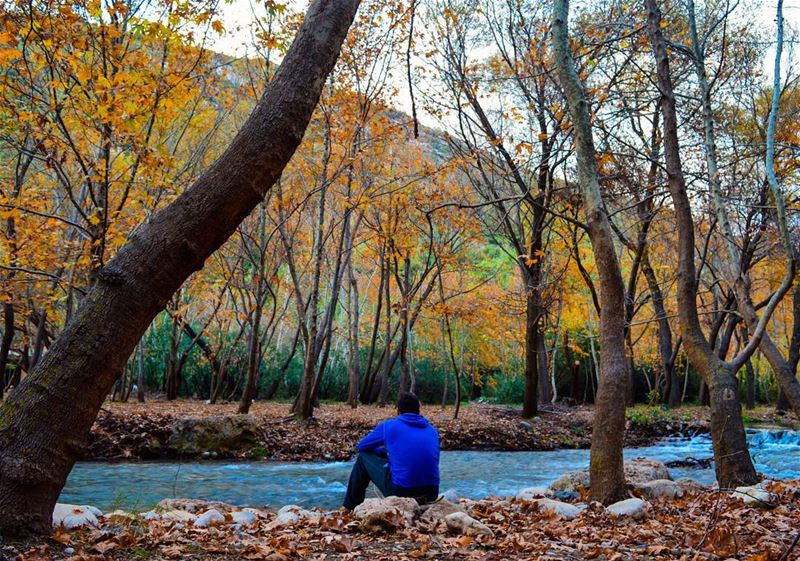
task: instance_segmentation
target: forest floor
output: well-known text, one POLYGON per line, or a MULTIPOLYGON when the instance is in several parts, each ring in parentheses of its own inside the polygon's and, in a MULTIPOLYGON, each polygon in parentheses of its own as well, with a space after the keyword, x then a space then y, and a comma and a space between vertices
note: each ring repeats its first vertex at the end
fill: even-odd
MULTIPOLYGON (((443 450, 533 451, 566 448, 589 448, 593 411, 591 406, 554 405, 543 407, 538 417, 528 420, 521 418, 519 409, 508 406, 473 403, 462 407, 458 419, 453 419, 453 408, 425 407, 422 412, 439 430, 443 450)), ((354 410, 344 404, 322 404, 311 422, 301 424, 289 416, 290 404, 275 402, 255 402, 249 412, 256 418, 259 428, 258 458, 285 461, 341 461, 351 458, 357 442, 379 422, 395 414, 393 407, 361 406, 354 410)), ((237 403, 212 405, 200 400, 182 400, 170 401, 154 399, 143 404, 106 402, 93 428, 89 447, 84 458, 101 460, 148 459, 170 456, 165 445, 174 422, 183 418, 236 414, 237 403)), ((645 446, 664 436, 697 434, 708 431, 709 408, 685 407, 675 410, 638 406, 628 410, 626 446, 645 446)), ((772 409, 760 408, 747 413, 747 421, 786 425, 789 417, 776 417, 772 409)))
POLYGON ((571 521, 544 512, 535 501, 488 499, 461 502, 461 506, 474 518, 490 528, 492 535, 460 535, 451 533, 442 521, 418 519, 409 525, 403 518, 387 519, 382 531, 358 521, 350 512, 339 510, 289 524, 277 524, 273 513, 260 513, 254 525, 242 527, 223 522, 217 527, 199 528, 190 523, 116 516, 101 519, 101 527, 68 531, 58 529, 48 540, 18 544, 0 543, 0 558, 19 561, 65 560, 70 561, 139 561, 180 559, 194 561, 292 561, 302 559, 318 561, 378 561, 419 559, 493 561, 540 560, 692 560, 786 561, 798 558, 797 536, 800 525, 800 482, 773 482, 767 487, 773 494, 773 509, 749 507, 726 491, 704 489, 688 492, 680 499, 650 499, 648 514, 641 520, 615 516, 595 502, 571 521))

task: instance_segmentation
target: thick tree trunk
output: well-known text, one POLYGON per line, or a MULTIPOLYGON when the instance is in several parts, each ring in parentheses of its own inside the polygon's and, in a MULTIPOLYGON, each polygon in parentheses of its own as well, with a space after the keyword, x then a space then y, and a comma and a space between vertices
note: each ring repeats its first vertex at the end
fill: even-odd
POLYGON ((596 156, 591 127, 591 120, 583 86, 576 72, 572 55, 569 49, 567 28, 568 14, 568 0, 556 0, 553 8, 552 35, 553 58, 557 76, 568 103, 573 126, 577 158, 577 171, 590 238, 600 279, 600 288, 602 303, 600 318, 600 344, 602 351, 599 374, 591 448, 590 465, 591 499, 607 504, 626 497, 626 487, 623 468, 623 440, 625 429, 625 401, 628 394, 628 366, 625 348, 625 290, 615 247, 613 234, 603 202, 596 169, 596 156))
POLYGON ((211 253, 219 248, 273 185, 300 142, 318 100, 325 78, 333 67, 359 0, 317 0, 311 5, 291 48, 253 113, 224 154, 189 189, 137 230, 98 276, 98 282, 86 296, 73 319, 36 368, 0 407, 0 536, 51 532, 51 513, 72 466, 86 444, 89 432, 102 402, 146 328, 190 274, 200 269, 211 253))
POLYGON ((655 0, 645 0, 648 18, 647 28, 656 62, 658 84, 661 95, 665 157, 669 188, 675 209, 676 225, 679 233, 678 310, 685 348, 691 362, 700 373, 708 386, 711 404, 711 429, 717 477, 720 487, 757 483, 758 478, 749 455, 742 418, 735 373, 731 366, 716 355, 702 331, 697 310, 697 281, 694 260, 695 246, 693 218, 682 169, 677 131, 677 118, 666 44, 661 31, 661 14, 655 0))

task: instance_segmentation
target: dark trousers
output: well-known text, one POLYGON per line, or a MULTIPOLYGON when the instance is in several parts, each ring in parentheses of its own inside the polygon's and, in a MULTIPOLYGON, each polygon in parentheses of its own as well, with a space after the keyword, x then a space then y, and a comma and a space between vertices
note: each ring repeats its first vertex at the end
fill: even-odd
POLYGON ((365 500, 365 494, 370 482, 373 482, 384 496, 414 497, 420 504, 435 501, 438 496, 438 486, 398 487, 392 482, 388 459, 384 456, 368 452, 362 452, 358 455, 351 473, 343 505, 346 509, 352 509, 365 500))

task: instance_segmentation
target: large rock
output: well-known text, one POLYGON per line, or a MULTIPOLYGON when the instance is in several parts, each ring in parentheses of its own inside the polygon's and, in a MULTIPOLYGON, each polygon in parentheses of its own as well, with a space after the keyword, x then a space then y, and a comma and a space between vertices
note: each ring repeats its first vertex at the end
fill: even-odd
POLYGON ((748 506, 759 508, 773 508, 776 506, 777 496, 759 485, 753 486, 744 486, 736 487, 735 491, 732 493, 732 497, 740 499, 748 506))
POLYGON ((538 498, 549 497, 553 494, 551 490, 545 487, 529 487, 521 490, 516 494, 515 498, 519 500, 532 500, 538 498))
MULTIPOLYGON (((637 458, 624 463, 625 477, 627 482, 635 486, 654 480, 672 480, 667 467, 661 462, 644 458, 637 458)), ((588 489, 590 485, 589 469, 564 474, 550 485, 550 489, 555 492, 578 492, 582 489, 588 489)))
POLYGON ((637 485, 636 488, 644 497, 652 499, 659 498, 673 499, 682 497, 684 494, 684 488, 677 482, 665 479, 659 479, 650 481, 637 485))
POLYGON ((542 498, 535 501, 541 511, 548 514, 562 517, 570 521, 580 515, 586 507, 585 505, 575 505, 554 500, 545 498, 542 498))
POLYGON ((211 509, 198 516, 194 523, 194 527, 203 528, 222 525, 225 524, 225 516, 216 509, 211 509))
POLYGON ((487 526, 463 512, 455 512, 448 515, 444 518, 447 527, 450 532, 464 535, 477 536, 494 536, 493 531, 487 526))
POLYGON ((243 527, 248 527, 256 525, 258 520, 258 512, 253 509, 244 509, 240 511, 234 511, 230 513, 233 524, 237 524, 243 527))
POLYGON ((419 509, 423 512, 419 519, 424 522, 435 522, 443 519, 450 514, 457 512, 465 512, 464 508, 458 504, 445 500, 437 500, 436 502, 423 506, 419 509))
POLYGON ((589 469, 570 472, 563 475, 550 484, 549 489, 554 492, 579 493, 580 490, 589 488, 590 484, 589 469))
POLYGON ((361 529, 367 531, 392 531, 410 526, 419 507, 415 499, 402 497, 390 496, 391 497, 367 499, 356 507, 353 512, 356 518, 361 519, 361 529))
POLYGON ((252 449, 258 442, 258 425, 256 419, 251 415, 232 415, 230 416, 212 416, 197 418, 188 418, 176 420, 171 427, 171 432, 167 445, 173 453, 189 455, 200 455, 206 452, 215 452, 222 455, 236 455, 244 453, 252 449))
POLYGON ((624 463, 625 476, 628 483, 636 486, 650 481, 659 480, 673 480, 666 465, 662 462, 645 458, 636 458, 624 463))
POLYGON ((638 498, 631 498, 611 504, 607 508, 608 511, 616 516, 633 518, 635 520, 640 520, 646 517, 649 509, 649 506, 647 502, 638 498))
POLYGON ((706 487, 697 481, 693 479, 689 478, 681 478, 676 481, 676 483, 681 489, 685 494, 698 494, 704 492, 706 489, 706 487))
POLYGON ((321 513, 307 510, 297 505, 286 505, 279 510, 275 519, 274 519, 265 527, 270 530, 279 527, 297 523, 301 520, 309 519, 313 519, 321 517, 321 513))
POLYGON ((53 526, 57 527, 62 526, 66 529, 71 529, 83 526, 99 526, 98 519, 103 513, 94 507, 86 505, 77 505, 57 503, 54 508, 52 519, 53 526))

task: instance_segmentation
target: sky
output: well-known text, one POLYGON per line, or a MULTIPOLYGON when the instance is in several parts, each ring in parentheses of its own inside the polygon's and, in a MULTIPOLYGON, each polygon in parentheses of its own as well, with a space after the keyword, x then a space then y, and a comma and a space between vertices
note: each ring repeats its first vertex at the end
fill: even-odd
MULTIPOLYGON (((221 19, 226 31, 225 35, 214 40, 210 48, 234 56, 245 56, 248 52, 248 45, 252 44, 251 25, 255 14, 264 15, 264 7, 256 0, 232 0, 221 4, 221 19)), ((743 8, 756 8, 756 24, 766 29, 775 29, 776 0, 737 0, 743 8)), ((783 9, 787 39, 790 28, 800 31, 800 0, 784 0, 783 9)), ((401 88, 395 102, 398 109, 410 113, 410 98, 407 88, 401 88)), ((292 10, 304 12, 308 4, 308 0, 283 0, 292 10)), ((772 76, 773 70, 774 49, 766 56, 764 71, 766 76, 772 76)), ((420 121, 425 125, 436 126, 435 122, 421 110, 420 121)), ((427 50, 425 44, 417 46, 420 51, 427 50)), ((784 55, 784 70, 786 62, 786 55, 784 55)), ((699 3, 704 0, 695 0, 699 3)))

